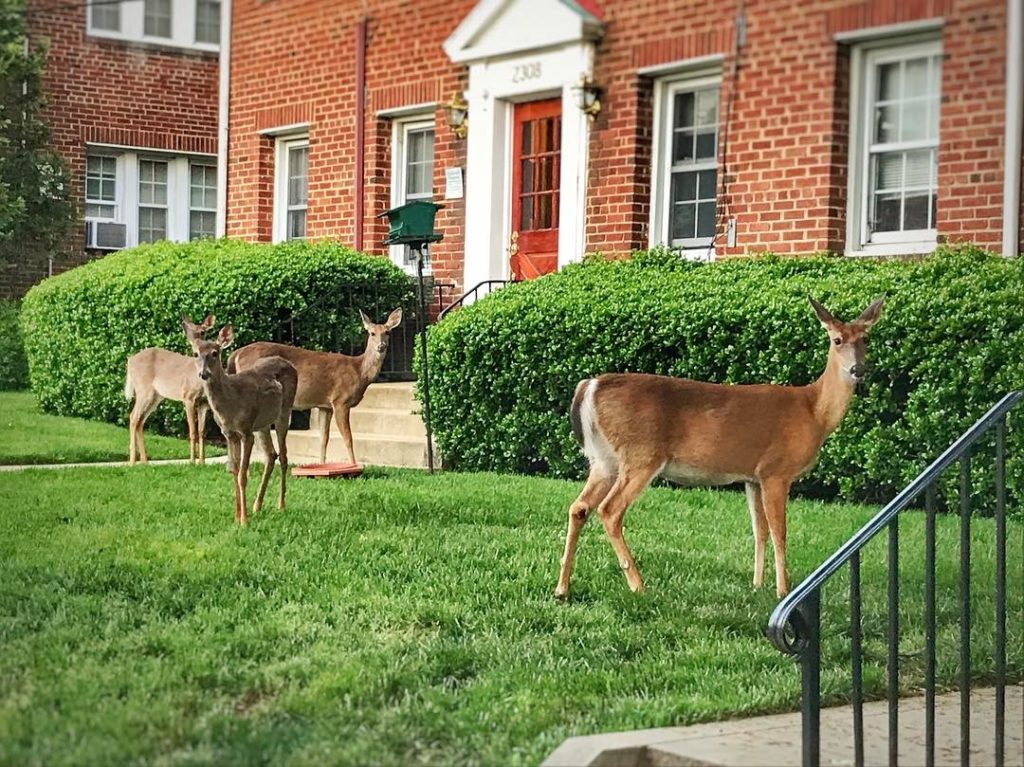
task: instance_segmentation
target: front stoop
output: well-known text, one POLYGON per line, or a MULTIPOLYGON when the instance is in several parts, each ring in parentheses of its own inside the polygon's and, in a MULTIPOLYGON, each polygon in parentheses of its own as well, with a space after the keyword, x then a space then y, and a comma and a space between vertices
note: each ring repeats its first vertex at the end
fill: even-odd
MULTIPOLYGON (((414 382, 371 384, 359 405, 351 411, 351 423, 356 460, 359 464, 427 469, 426 431, 414 394, 414 382)), ((317 416, 311 416, 311 429, 290 431, 288 441, 290 463, 297 465, 319 462, 320 429, 317 416)), ((341 434, 332 420, 326 461, 330 463, 347 461, 348 457, 341 434)), ((435 450, 435 464, 439 465, 439 459, 435 450)))
MULTIPOLYGON (((796 767, 801 764, 800 713, 793 713, 714 723, 569 738, 542 763, 542 767, 746 767, 757 764, 766 767, 796 767)), ((846 706, 821 710, 821 765, 853 765, 852 708, 846 706)), ((994 764, 995 690, 991 687, 971 692, 971 764, 994 764)), ((959 692, 936 696, 936 765, 960 765, 959 692)), ((899 764, 924 764, 925 709, 923 698, 905 698, 899 703, 899 764)), ((888 703, 881 701, 864 704, 865 765, 888 764, 888 703)), ((1005 732, 1005 765, 1024 765, 1024 734, 1020 725, 1024 715, 1024 687, 1018 685, 1006 687, 1005 732)))

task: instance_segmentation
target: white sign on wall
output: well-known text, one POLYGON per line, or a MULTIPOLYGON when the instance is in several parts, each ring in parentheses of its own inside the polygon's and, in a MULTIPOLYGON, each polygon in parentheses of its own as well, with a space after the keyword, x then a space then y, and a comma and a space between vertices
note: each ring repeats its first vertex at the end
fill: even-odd
POLYGON ((461 167, 445 168, 445 199, 461 199, 463 196, 463 180, 461 167))

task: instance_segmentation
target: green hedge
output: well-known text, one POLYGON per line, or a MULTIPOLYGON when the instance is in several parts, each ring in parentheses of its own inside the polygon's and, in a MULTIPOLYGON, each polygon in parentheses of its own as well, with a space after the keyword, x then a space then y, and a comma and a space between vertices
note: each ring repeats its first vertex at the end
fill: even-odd
POLYGON ((28 368, 20 329, 18 324, 19 306, 18 301, 0 300, 0 391, 24 389, 28 387, 28 368))
MULTIPOLYGON (((24 299, 21 321, 29 363, 31 384, 44 411, 125 423, 128 410, 123 395, 126 358, 143 347, 158 346, 186 353, 179 317, 183 312, 198 318, 212 311, 220 324, 233 323, 237 345, 274 338, 313 348, 345 350, 349 345, 362 346, 365 334, 354 306, 381 320, 396 305, 410 306, 413 287, 408 277, 385 258, 367 256, 330 242, 266 245, 224 240, 180 244, 163 242, 122 251, 51 278, 32 288, 24 299)), ((164 428, 182 430, 181 407, 153 415, 164 428)))
MULTIPOLYGON (((628 261, 590 260, 534 281, 513 285, 456 312, 431 329, 429 340, 433 427, 447 464, 460 469, 581 476, 586 465, 570 432, 567 412, 576 383, 584 378, 611 371, 642 371, 718 382, 808 384, 820 374, 827 356, 827 339, 806 298, 814 295, 841 319, 853 319, 875 296, 888 296, 882 319, 871 331, 868 358, 871 369, 840 428, 827 441, 815 470, 797 490, 809 494, 875 501, 888 499, 1004 393, 1024 385, 1024 265, 1020 259, 1002 259, 969 247, 945 248, 923 261, 850 259, 833 257, 740 259, 697 265, 663 251, 641 252, 628 261)), ((1018 461, 1009 479, 1017 497, 1024 497, 1024 469, 1018 461)), ((1024 453, 1022 432, 1012 431, 1013 448, 1024 453)), ((988 460, 976 460, 976 472, 988 471, 988 460)))

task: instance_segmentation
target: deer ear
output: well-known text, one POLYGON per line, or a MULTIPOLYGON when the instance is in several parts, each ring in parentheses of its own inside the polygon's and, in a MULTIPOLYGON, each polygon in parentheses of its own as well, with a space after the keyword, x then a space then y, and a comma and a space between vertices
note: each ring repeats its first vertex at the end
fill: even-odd
POLYGON ((184 312, 181 316, 181 326, 186 337, 190 340, 196 335, 196 327, 189 317, 184 312))
POLYGON ((857 322, 866 328, 870 327, 880 319, 881 311, 884 304, 884 297, 876 300, 864 310, 858 318, 857 322))
POLYGON ((218 335, 218 343, 222 349, 231 346, 234 340, 234 336, 232 327, 229 323, 221 329, 218 335))
POLYGON ((830 328, 838 324, 836 319, 826 308, 816 301, 813 297, 809 297, 809 300, 819 320, 825 328, 830 328))
POLYGON ((371 331, 373 323, 367 315, 360 309, 359 314, 363 325, 365 329, 369 332, 371 331))
POLYGON ((212 314, 208 314, 203 321, 199 326, 203 331, 207 330, 212 327, 215 323, 215 316, 212 314))
POLYGON ((397 308, 390 313, 386 321, 385 326, 390 330, 391 330, 398 326, 402 322, 403 313, 401 308, 397 308))

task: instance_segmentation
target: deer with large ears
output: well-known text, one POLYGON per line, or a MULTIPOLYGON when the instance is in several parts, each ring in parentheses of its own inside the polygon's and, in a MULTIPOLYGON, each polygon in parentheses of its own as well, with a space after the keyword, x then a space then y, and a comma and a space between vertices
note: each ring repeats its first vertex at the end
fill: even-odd
MULTIPOLYGON (((195 375, 192 358, 158 347, 148 347, 131 356, 127 361, 124 393, 127 400, 135 400, 129 419, 130 441, 129 464, 135 464, 137 456, 143 463, 147 462, 143 431, 146 420, 164 399, 181 401, 184 406, 189 436, 189 461, 205 464, 205 426, 208 407, 204 397, 201 382, 195 375)), ((214 324, 214 315, 208 315, 200 324, 192 326, 200 337, 214 324)))
POLYGON ((830 338, 826 368, 817 380, 806 386, 756 385, 723 385, 647 374, 608 374, 582 381, 576 389, 571 408, 571 425, 591 465, 585 488, 569 508, 566 543, 555 594, 559 599, 567 596, 578 537, 591 511, 596 509, 631 591, 643 591, 643 582, 623 535, 623 518, 628 507, 657 475, 683 485, 745 484, 754 537, 754 588, 763 584, 765 542, 770 533, 773 542, 777 595, 788 593, 785 564, 786 506, 791 483, 813 467, 824 441, 842 420, 857 383, 865 376, 866 332, 880 317, 883 299, 875 300, 854 322, 842 322, 811 298, 813 309, 830 338))
POLYGON ((291 411, 297 385, 297 373, 291 363, 279 357, 268 357, 244 373, 230 375, 223 369, 221 351, 233 343, 232 325, 223 326, 215 341, 204 340, 195 325, 183 315, 182 326, 194 352, 195 373, 202 382, 204 394, 227 441, 229 450, 228 468, 234 477, 235 517, 237 524, 247 524, 246 493, 248 470, 254 440, 258 439, 265 456, 266 463, 253 507, 254 514, 261 508, 266 488, 276 460, 280 459, 281 477, 278 508, 284 510, 287 472, 287 437, 291 411), (271 425, 276 429, 278 444, 276 452, 270 433, 271 425))
POLYGON ((350 421, 350 411, 361 401, 368 386, 379 375, 388 348, 390 334, 402 321, 402 309, 398 308, 392 311, 384 323, 376 323, 360 310, 362 323, 368 334, 365 349, 359 356, 313 351, 271 342, 257 342, 238 349, 231 356, 228 363, 228 372, 248 370, 262 358, 274 355, 285 358, 293 364, 298 372, 298 387, 293 407, 298 410, 321 409, 321 433, 320 456, 321 463, 325 462, 330 430, 331 413, 345 442, 351 463, 356 463, 350 421))

